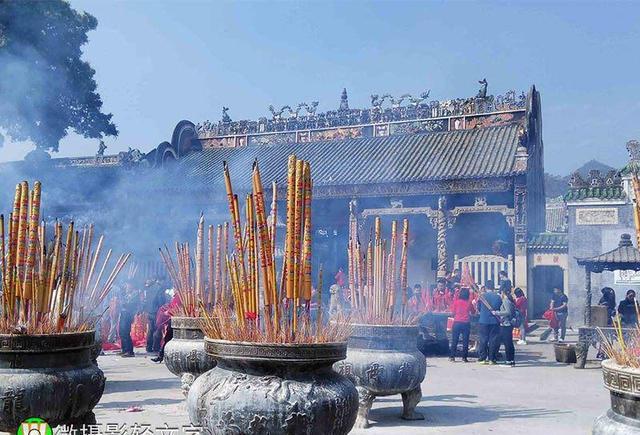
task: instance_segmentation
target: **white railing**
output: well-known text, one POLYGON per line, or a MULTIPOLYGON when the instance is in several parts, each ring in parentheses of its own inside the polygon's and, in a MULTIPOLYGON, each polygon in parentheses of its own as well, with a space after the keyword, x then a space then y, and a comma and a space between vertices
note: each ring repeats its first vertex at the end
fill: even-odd
POLYGON ((492 280, 497 288, 499 281, 498 275, 500 271, 506 271, 513 284, 513 257, 510 255, 505 257, 494 255, 472 255, 460 258, 457 254, 454 257, 454 267, 463 271, 465 265, 467 266, 476 284, 484 286, 487 280, 492 280))

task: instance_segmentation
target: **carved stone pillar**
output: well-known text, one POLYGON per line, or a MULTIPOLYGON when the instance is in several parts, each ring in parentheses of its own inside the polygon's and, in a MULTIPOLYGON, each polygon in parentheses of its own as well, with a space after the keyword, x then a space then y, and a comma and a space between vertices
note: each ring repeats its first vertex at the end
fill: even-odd
POLYGON ((447 273, 448 256, 447 255, 447 241, 446 239, 448 224, 446 205, 446 196, 441 196, 438 201, 437 220, 437 248, 438 260, 437 277, 442 278, 446 277, 447 273))
POLYGON ((519 287, 529 296, 527 290, 528 275, 527 264, 527 239, 528 235, 527 226, 527 192, 526 185, 516 184, 514 188, 514 198, 515 220, 514 230, 515 252, 515 277, 514 281, 515 286, 519 287))
POLYGON ((591 326, 591 301, 592 297, 591 284, 591 270, 587 267, 585 267, 585 287, 586 293, 584 309, 584 324, 587 326, 591 326))

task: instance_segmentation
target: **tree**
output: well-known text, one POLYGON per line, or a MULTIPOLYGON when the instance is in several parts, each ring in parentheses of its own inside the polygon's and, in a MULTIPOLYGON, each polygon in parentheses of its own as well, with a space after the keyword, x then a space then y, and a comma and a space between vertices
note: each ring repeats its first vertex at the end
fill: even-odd
POLYGON ((106 136, 117 136, 118 132, 111 115, 102 113, 102 101, 94 78, 95 70, 82 58, 81 48, 88 40, 87 33, 97 27, 97 19, 90 14, 76 12, 67 2, 60 0, 38 1, 0 0, 0 128, 15 141, 33 141, 39 149, 57 151, 59 142, 70 129, 87 138, 102 138, 106 136))

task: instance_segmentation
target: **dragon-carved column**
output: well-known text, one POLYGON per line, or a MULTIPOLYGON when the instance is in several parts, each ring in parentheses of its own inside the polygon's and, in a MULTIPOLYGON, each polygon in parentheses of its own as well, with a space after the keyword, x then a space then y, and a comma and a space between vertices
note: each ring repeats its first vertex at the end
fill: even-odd
POLYGON ((451 226, 449 220, 446 197, 442 195, 438 200, 438 209, 428 214, 432 225, 437 232, 437 277, 442 278, 446 277, 447 273, 448 258, 447 249, 447 229, 451 226))
POLYGON ((521 288, 529 298, 527 291, 528 278, 527 257, 528 228, 527 223, 527 188, 525 184, 516 184, 514 187, 514 202, 515 216, 514 235, 515 249, 514 268, 515 274, 514 285, 521 288))

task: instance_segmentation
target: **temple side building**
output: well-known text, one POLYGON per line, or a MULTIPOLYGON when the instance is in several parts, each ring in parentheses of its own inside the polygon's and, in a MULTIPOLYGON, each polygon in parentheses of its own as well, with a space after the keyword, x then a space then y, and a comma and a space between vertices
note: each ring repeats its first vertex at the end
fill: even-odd
MULTIPOLYGON (((587 282, 584 269, 578 264, 578 260, 593 257, 616 248, 620 242, 622 234, 636 235, 633 213, 634 198, 629 167, 640 164, 640 143, 636 141, 628 141, 627 146, 630 157, 630 164, 621 170, 611 170, 604 174, 597 170, 591 170, 586 177, 577 172, 572 175, 567 193, 564 198, 568 209, 569 275, 568 295, 573 305, 569 311, 569 319, 572 324, 582 324, 584 315, 582 308, 585 302, 587 282)), ((619 270, 592 274, 590 287, 597 289, 607 286, 614 289, 618 301, 623 298, 627 289, 640 290, 640 272, 619 270)), ((601 295, 594 290, 592 304, 596 305, 601 295)))

